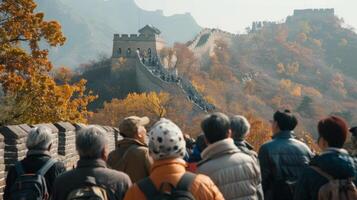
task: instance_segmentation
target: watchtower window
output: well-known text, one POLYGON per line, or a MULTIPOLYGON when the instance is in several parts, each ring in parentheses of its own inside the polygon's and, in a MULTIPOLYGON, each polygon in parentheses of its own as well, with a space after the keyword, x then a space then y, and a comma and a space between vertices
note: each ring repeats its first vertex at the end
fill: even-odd
POLYGON ((148 55, 151 56, 151 48, 149 48, 148 51, 148 55))
POLYGON ((121 48, 119 48, 117 53, 119 54, 117 55, 121 55, 122 52, 121 48))
POLYGON ((128 48, 127 53, 128 56, 131 55, 131 48, 128 48))

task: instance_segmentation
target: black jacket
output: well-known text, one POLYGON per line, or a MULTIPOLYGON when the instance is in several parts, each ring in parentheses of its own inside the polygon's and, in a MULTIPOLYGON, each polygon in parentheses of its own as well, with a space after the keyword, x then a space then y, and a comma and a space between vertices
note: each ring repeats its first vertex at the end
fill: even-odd
POLYGON ((83 187, 86 179, 90 177, 94 178, 97 184, 104 187, 109 190, 111 190, 114 195, 113 199, 118 200, 123 199, 126 192, 131 185, 131 181, 128 175, 122 172, 110 169, 107 168, 104 160, 98 159, 80 159, 77 164, 78 167, 63 174, 56 179, 53 190, 52 200, 62 200, 66 199, 70 192, 76 189, 83 187))
MULTIPOLYGON (((351 177, 355 177, 355 184, 357 184, 357 159, 352 157, 348 155, 347 151, 340 149, 335 149, 329 148, 320 155, 312 159, 310 166, 314 166, 319 168, 326 173, 337 179, 346 179, 351 177)), ((321 186, 322 186, 328 182, 328 180, 319 174, 313 169, 309 167, 304 170, 297 184, 296 189, 295 196, 294 200, 316 200, 318 197, 318 192, 321 186)))
POLYGON ((293 132, 287 131, 283 131, 278 133, 274 136, 272 140, 262 145, 259 151, 258 157, 260 162, 262 177, 262 181, 265 199, 270 200, 270 199, 279 200, 289 200, 293 198, 290 192, 290 187, 286 183, 287 181, 296 182, 298 179, 303 169, 308 166, 308 164, 313 155, 309 148, 305 144, 298 140, 294 139, 293 132))
MULTIPOLYGON (((41 151, 29 150, 26 157, 21 161, 20 161, 22 165, 25 172, 26 173, 34 173, 38 171, 51 157, 48 151, 41 151)), ((50 195, 51 195, 53 184, 57 176, 61 174, 66 171, 64 164, 61 162, 56 162, 47 172, 45 175, 46 182, 48 191, 50 195)), ((4 194, 3 196, 4 200, 9 200, 10 198, 11 187, 13 186, 18 175, 14 166, 13 166, 9 168, 9 169, 6 180, 6 185, 4 190, 4 194)))

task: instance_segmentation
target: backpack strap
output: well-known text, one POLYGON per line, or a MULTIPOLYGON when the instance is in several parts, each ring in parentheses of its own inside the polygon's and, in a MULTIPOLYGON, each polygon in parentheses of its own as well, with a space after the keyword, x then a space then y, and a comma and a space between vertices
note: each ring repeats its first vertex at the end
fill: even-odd
POLYGON ((322 176, 329 180, 330 181, 336 179, 330 175, 322 170, 318 167, 314 166, 310 166, 310 167, 322 176))
POLYGON ((188 172, 186 172, 181 178, 176 187, 177 190, 188 191, 189 191, 190 187, 192 183, 196 177, 196 175, 192 173, 188 172))
POLYGON ((159 193, 151 179, 148 177, 145 178, 137 183, 138 186, 141 191, 143 192, 147 199, 149 199, 153 197, 157 196, 158 192, 159 193))
POLYGON ((21 162, 22 161, 18 161, 15 165, 15 171, 16 171, 18 176, 21 176, 25 174, 25 172, 23 168, 23 166, 21 162))
POLYGON ((45 165, 41 167, 42 168, 35 173, 38 175, 44 176, 47 172, 57 161, 53 159, 49 159, 45 164, 45 165))

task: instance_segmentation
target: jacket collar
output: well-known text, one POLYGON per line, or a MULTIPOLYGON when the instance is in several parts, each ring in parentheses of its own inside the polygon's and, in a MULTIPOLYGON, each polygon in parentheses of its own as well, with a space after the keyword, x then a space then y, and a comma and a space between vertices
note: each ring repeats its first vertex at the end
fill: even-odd
POLYGON ((50 157, 51 155, 49 151, 45 150, 30 150, 27 152, 27 156, 48 156, 50 157))
POLYGON ((239 147, 244 147, 248 149, 249 150, 253 150, 254 148, 253 146, 246 141, 244 140, 236 140, 235 139, 234 144, 239 147))
POLYGON ((135 144, 139 146, 143 146, 147 147, 147 144, 145 144, 142 142, 136 139, 130 138, 125 138, 117 143, 117 146, 124 145, 128 145, 135 144))
POLYGON ((294 138, 294 132, 292 131, 281 131, 277 133, 273 136, 271 137, 274 139, 287 139, 294 138))
POLYGON ((100 159, 80 159, 77 163, 77 168, 98 168, 96 167, 106 168, 107 166, 106 167, 106 162, 104 160, 100 159))
POLYGON ((151 170, 151 174, 150 177, 152 177, 154 179, 162 177, 163 174, 169 174, 184 173, 186 170, 186 162, 183 160, 179 158, 173 158, 175 159, 170 158, 172 159, 156 160, 155 160, 151 170))
POLYGON ((348 151, 344 149, 340 148, 337 148, 329 147, 325 149, 320 155, 322 155, 330 153, 344 154, 348 154, 348 151))
POLYGON ((201 154, 202 159, 204 160, 209 159, 213 157, 219 157, 219 156, 230 152, 239 151, 239 150, 235 145, 233 139, 229 138, 222 140, 209 145, 201 154))

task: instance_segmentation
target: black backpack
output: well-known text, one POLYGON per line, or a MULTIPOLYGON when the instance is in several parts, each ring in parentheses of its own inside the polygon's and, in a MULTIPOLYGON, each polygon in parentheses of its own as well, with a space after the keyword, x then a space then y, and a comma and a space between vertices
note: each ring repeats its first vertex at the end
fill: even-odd
POLYGON ((49 194, 47 188, 46 181, 44 176, 49 169, 57 162, 53 159, 49 159, 42 167, 40 170, 38 170, 35 174, 25 173, 22 165, 21 162, 17 162, 15 166, 16 171, 18 175, 15 181, 15 183, 11 188, 11 199, 14 200, 45 200, 49 199, 49 194))
POLYGON ((154 184, 150 178, 148 177, 142 180, 137 183, 139 188, 143 192, 147 199, 148 200, 195 200, 194 196, 193 196, 189 190, 190 186, 194 179, 195 179, 196 175, 192 173, 185 173, 180 180, 176 187, 169 183, 162 183, 159 190, 157 190, 154 184), (164 192, 163 190, 165 185, 167 185, 171 187, 171 192, 164 192))

